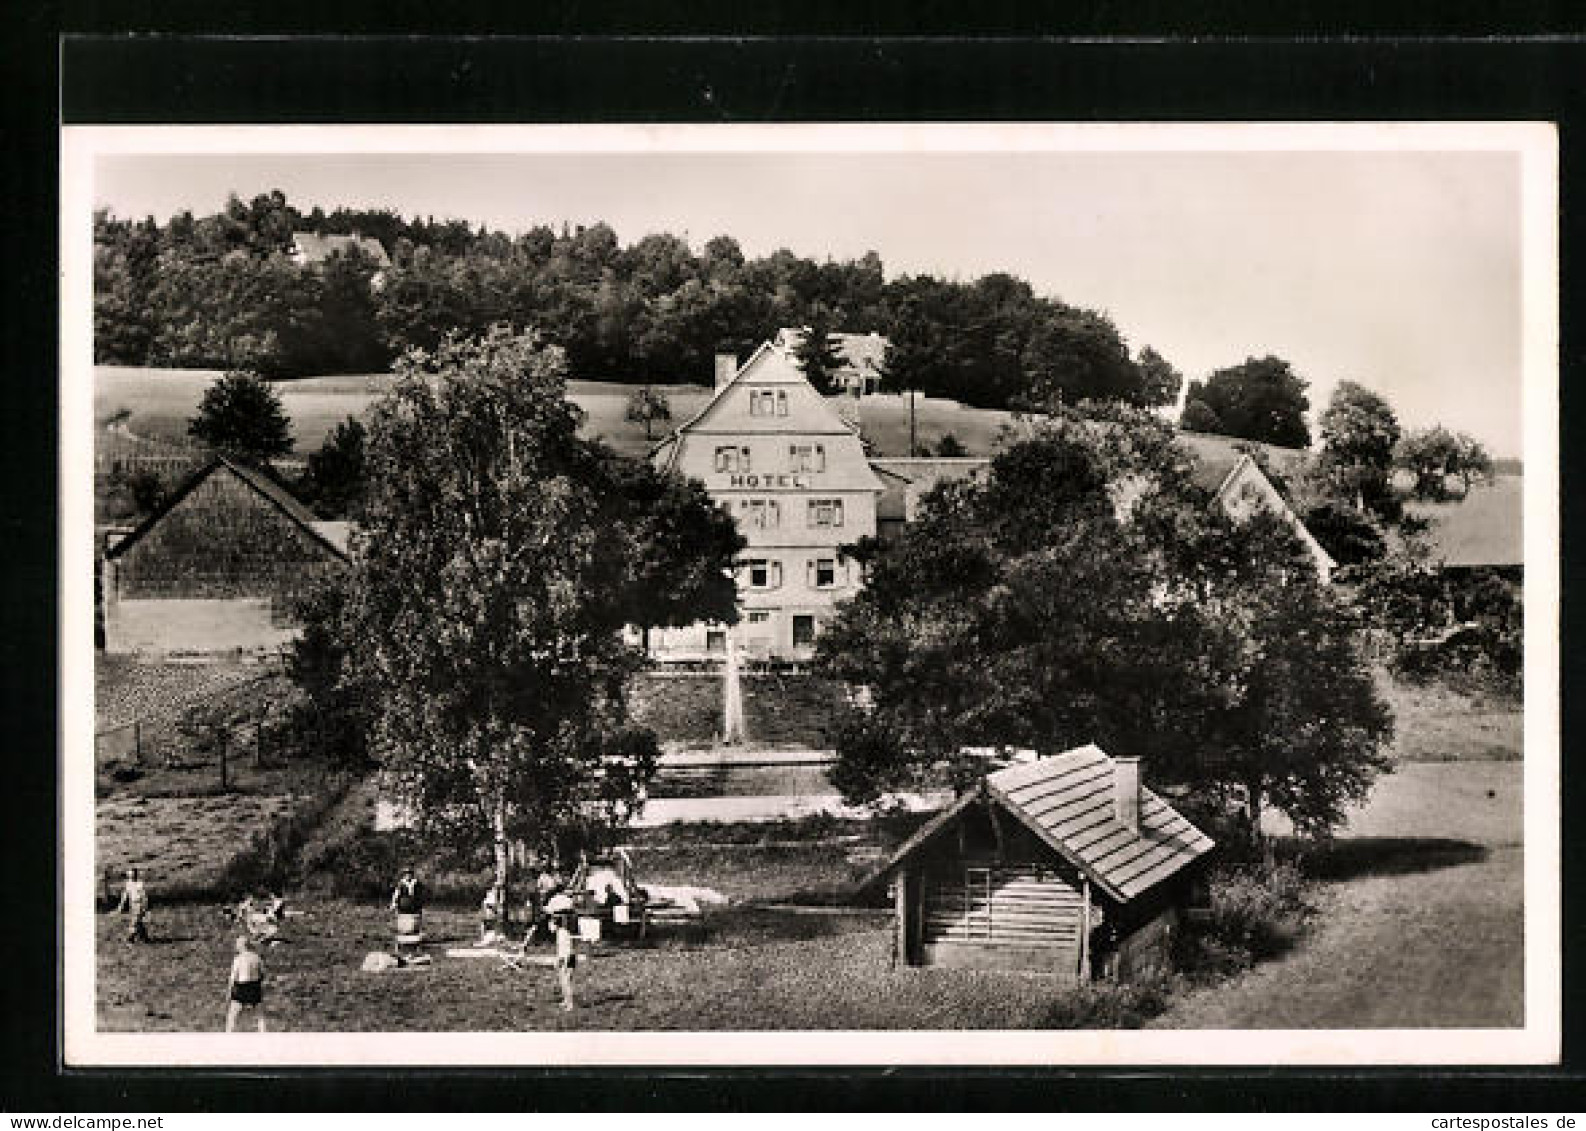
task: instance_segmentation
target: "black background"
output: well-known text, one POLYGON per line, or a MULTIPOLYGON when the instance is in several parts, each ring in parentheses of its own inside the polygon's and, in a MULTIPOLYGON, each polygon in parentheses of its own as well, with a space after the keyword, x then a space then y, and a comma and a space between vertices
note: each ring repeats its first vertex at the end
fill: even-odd
MULTIPOLYGON (((551 122, 1411 120, 1546 120, 1560 122, 1564 688, 1576 683, 1569 643, 1580 603, 1570 599, 1578 493, 1571 459, 1579 438, 1581 171, 1586 162, 1586 46, 1555 5, 1257 5, 1198 13, 1192 28, 1179 7, 1095 5, 1078 15, 1035 4, 976 4, 972 12, 924 1, 913 4, 763 4, 726 18, 708 5, 658 13, 642 6, 551 5, 512 15, 523 39, 281 38, 273 33, 310 28, 291 7, 86 4, 12 12, 0 54, 0 176, 6 244, 0 354, 7 389, 0 524, 6 589, 0 603, 0 692, 10 741, 0 751, 9 800, 0 908, 6 940, 0 982, 6 1049, 0 1064, 0 1107, 7 1111, 608 1109, 915 1108, 1529 1111, 1582 1111, 1579 940, 1582 837, 1565 822, 1565 1069, 1037 1071, 994 1070, 513 1072, 65 1072, 59 1067, 56 851, 57 129, 64 124, 551 122)), ((488 5, 421 16, 455 34, 502 26, 488 5)), ((358 32, 374 27, 371 14, 319 8, 306 11, 315 31, 358 32)), ((1581 810, 1581 774, 1569 757, 1574 712, 1565 694, 1564 812, 1581 810)), ((379 10, 385 25, 425 10, 398 3, 379 10)))

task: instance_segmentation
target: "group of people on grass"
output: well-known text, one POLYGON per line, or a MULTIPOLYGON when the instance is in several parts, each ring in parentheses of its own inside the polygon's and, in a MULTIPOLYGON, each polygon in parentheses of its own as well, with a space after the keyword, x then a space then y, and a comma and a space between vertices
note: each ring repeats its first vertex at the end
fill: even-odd
MULTIPOLYGON (((574 1010, 573 971, 579 963, 573 928, 576 910, 562 880, 554 872, 542 871, 528 898, 529 927, 524 943, 529 942, 544 923, 554 939, 555 964, 564 1012, 574 1010)), ((233 1032, 244 1009, 252 1011, 259 1033, 267 1030, 263 988, 265 968, 257 943, 252 927, 254 917, 266 913, 254 908, 251 897, 238 906, 232 917, 251 929, 237 937, 226 990, 226 1032, 233 1032)), ((396 935, 399 940, 421 937, 426 891, 412 866, 403 869, 388 903, 395 916, 396 935)), ((116 910, 127 916, 127 944, 150 942, 148 929, 149 895, 139 869, 128 868, 116 910)), ((493 930, 498 920, 499 893, 493 885, 481 908, 483 932, 493 930)), ((268 912, 279 913, 285 901, 272 895, 268 912)), ((608 885, 605 901, 621 900, 621 895, 608 885)))

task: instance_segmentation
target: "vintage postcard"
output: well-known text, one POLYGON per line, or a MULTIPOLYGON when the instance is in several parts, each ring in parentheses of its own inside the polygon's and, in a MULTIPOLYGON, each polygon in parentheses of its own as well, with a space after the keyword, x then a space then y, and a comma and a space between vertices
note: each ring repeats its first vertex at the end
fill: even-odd
POLYGON ((1556 137, 1548 123, 65 128, 62 133, 63 1009, 66 1063, 90 1065, 1403 1065, 1556 1063, 1560 1054, 1556 137))

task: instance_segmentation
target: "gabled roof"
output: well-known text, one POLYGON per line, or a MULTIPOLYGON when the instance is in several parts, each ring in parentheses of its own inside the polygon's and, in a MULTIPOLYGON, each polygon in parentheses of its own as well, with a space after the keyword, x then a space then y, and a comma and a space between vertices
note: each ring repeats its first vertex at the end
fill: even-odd
POLYGON ((218 454, 180 485, 163 504, 104 555, 112 560, 125 553, 212 474, 224 470, 234 475, 342 561, 349 557, 344 542, 339 545, 331 532, 321 528, 338 524, 322 523, 282 485, 267 472, 218 454))
POLYGON ((359 235, 320 235, 306 230, 292 233, 295 248, 305 262, 313 264, 322 263, 336 254, 356 250, 369 256, 382 266, 390 266, 390 259, 383 245, 374 237, 359 235))
POLYGON ((845 455, 834 466, 824 485, 834 490, 881 490, 881 486, 863 456, 857 426, 843 417, 832 398, 818 394, 787 351, 770 342, 763 342, 733 375, 716 388, 708 402, 688 420, 677 427, 650 450, 651 462, 665 471, 680 471, 699 451, 686 445, 684 439, 715 435, 769 438, 784 435, 842 438, 845 455), (790 416, 745 418, 742 386, 785 388, 792 411, 790 416))
POLYGON ((1152 791, 1141 786, 1140 829, 1135 832, 1117 821, 1114 810, 1114 759, 1092 744, 1048 758, 1013 766, 986 776, 981 790, 965 795, 915 834, 865 881, 865 887, 891 872, 952 823, 969 805, 979 800, 997 806, 1018 821, 1115 900, 1126 902, 1138 897, 1211 851, 1215 843, 1152 791))
POLYGON ((1426 536, 1432 559, 1450 567, 1510 567, 1524 565, 1523 513, 1524 509, 1523 477, 1501 474, 1485 484, 1474 485, 1464 498, 1441 504, 1411 504, 1406 508, 1416 516, 1432 520, 1426 536))

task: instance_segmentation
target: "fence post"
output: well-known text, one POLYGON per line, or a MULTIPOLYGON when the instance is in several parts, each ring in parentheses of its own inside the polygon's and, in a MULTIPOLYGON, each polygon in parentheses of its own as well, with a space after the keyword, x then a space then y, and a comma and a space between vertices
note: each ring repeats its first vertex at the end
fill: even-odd
POLYGON ((133 724, 134 738, 134 749, 136 762, 141 767, 143 763, 143 755, 141 739, 141 720, 135 720, 133 724))
POLYGON ((229 792, 227 757, 227 749, 229 732, 224 725, 217 726, 220 766, 220 784, 222 793, 229 792))

